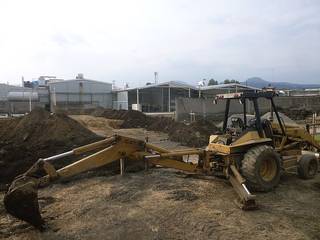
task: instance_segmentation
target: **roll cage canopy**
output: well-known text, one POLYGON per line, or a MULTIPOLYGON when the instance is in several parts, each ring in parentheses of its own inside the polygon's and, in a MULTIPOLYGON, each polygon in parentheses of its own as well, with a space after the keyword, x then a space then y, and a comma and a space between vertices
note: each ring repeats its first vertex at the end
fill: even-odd
POLYGON ((285 136, 285 132, 284 127, 274 102, 272 98, 278 95, 274 90, 270 90, 252 91, 247 91, 235 93, 220 94, 216 95, 214 102, 216 103, 219 100, 226 100, 225 111, 223 126, 223 132, 225 133, 227 128, 227 124, 229 115, 230 105, 231 100, 239 100, 243 106, 243 110, 244 128, 245 130, 247 127, 247 120, 246 115, 247 111, 246 100, 252 101, 253 103, 256 120, 256 128, 260 137, 263 137, 263 130, 259 108, 258 101, 259 98, 264 98, 270 100, 271 110, 271 117, 275 113, 281 129, 282 135, 285 136))

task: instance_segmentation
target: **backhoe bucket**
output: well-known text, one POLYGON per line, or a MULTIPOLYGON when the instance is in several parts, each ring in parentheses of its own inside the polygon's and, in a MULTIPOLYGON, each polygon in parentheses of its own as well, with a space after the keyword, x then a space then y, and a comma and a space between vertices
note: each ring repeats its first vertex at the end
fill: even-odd
POLYGON ((23 220, 29 223, 39 229, 42 229, 44 225, 44 221, 40 214, 38 200, 38 195, 37 191, 38 181, 36 178, 24 176, 21 176, 14 180, 4 198, 4 205, 8 213, 19 219, 23 220))

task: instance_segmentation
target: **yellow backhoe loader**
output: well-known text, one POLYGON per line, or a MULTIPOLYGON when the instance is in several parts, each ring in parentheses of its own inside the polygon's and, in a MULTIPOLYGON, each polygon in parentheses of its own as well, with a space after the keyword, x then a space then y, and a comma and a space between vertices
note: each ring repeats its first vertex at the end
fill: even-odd
POLYGON ((204 149, 187 149, 170 151, 141 140, 117 135, 109 137, 101 141, 86 145, 61 154, 39 160, 26 172, 18 177, 13 181, 4 198, 4 204, 8 213, 31 224, 40 229, 44 226, 44 221, 41 216, 38 204, 37 193, 38 188, 44 187, 56 181, 70 177, 89 170, 104 166, 112 162, 119 161, 121 173, 124 171, 124 165, 126 161, 143 161, 147 170, 149 166, 162 166, 196 174, 222 176, 229 180, 239 197, 239 203, 242 210, 256 209, 255 197, 249 191, 270 191, 279 184, 281 172, 290 169, 297 169, 299 176, 306 179, 314 177, 318 171, 318 154, 320 146, 308 132, 303 127, 285 125, 280 117, 273 100, 276 92, 270 91, 251 91, 239 93, 218 95, 214 101, 225 100, 226 106, 222 134, 210 136, 208 147, 204 149), (236 120, 242 131, 235 131, 228 126, 229 110, 231 100, 240 101, 243 107, 243 118, 236 120), (267 98, 270 102, 272 116, 270 120, 261 120, 258 104, 258 98, 267 98), (57 160, 71 155, 79 155, 91 153, 76 162, 56 170, 52 163, 57 160), (247 102, 253 102, 255 118, 247 121, 247 102), (183 161, 183 156, 197 155, 198 163, 188 163, 183 161), (305 150, 307 154, 303 154, 305 150))

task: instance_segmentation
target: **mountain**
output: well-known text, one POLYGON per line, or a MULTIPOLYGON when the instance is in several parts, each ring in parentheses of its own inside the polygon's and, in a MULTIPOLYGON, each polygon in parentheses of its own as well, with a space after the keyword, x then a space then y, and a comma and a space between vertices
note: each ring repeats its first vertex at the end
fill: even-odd
POLYGON ((269 84, 273 87, 274 87, 278 89, 297 89, 316 88, 320 88, 320 84, 303 84, 284 82, 270 82, 262 79, 258 77, 253 77, 246 80, 248 81, 245 82, 241 82, 241 84, 247 85, 259 88, 261 88, 269 86, 269 84))

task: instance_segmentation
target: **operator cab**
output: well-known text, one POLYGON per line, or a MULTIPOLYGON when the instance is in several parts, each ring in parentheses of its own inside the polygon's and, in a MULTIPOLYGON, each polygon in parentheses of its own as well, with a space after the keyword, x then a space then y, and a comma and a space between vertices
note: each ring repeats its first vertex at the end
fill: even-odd
MULTIPOLYGON (((215 103, 220 100, 225 100, 226 102, 224 118, 222 130, 223 136, 219 136, 220 142, 225 145, 242 143, 244 141, 236 141, 239 139, 249 132, 250 132, 252 139, 252 134, 254 134, 256 139, 267 138, 273 139, 273 133, 271 123, 273 120, 273 113, 275 113, 280 126, 282 135, 285 135, 284 128, 281 120, 273 100, 273 96, 277 96, 276 91, 267 89, 265 90, 259 90, 239 92, 238 93, 218 94, 214 101, 215 103), (263 98, 270 101, 271 111, 271 120, 263 119, 262 121, 258 104, 258 98, 263 98), (238 101, 242 106, 242 114, 234 114, 229 117, 231 99, 233 101, 238 101), (247 105, 252 103, 253 107, 254 115, 249 115, 247 109, 247 105)), ((212 142, 213 138, 209 141, 212 142)))

